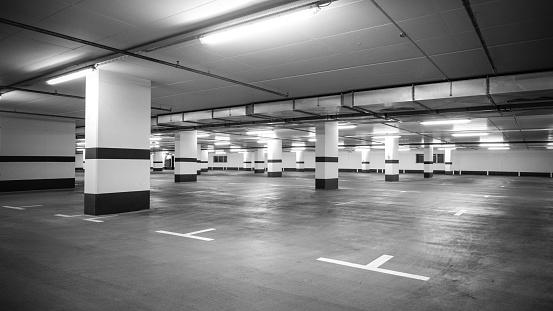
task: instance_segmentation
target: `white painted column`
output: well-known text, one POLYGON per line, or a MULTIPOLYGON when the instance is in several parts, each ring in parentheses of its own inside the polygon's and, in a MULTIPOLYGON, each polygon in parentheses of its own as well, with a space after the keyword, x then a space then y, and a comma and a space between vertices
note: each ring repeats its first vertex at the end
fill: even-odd
POLYGON ((395 181, 399 181, 399 152, 398 154, 399 138, 397 137, 386 137, 385 140, 385 181, 389 181, 391 182, 395 181))
POLYGON ((445 173, 445 175, 453 175, 452 163, 451 159, 451 155, 452 149, 448 149, 446 148, 444 152, 445 173))
POLYGON ((243 166, 245 171, 252 171, 252 161, 253 153, 251 152, 245 152, 243 155, 243 166))
POLYGON ((175 136, 175 165, 174 178, 175 182, 193 182, 197 181, 197 132, 195 130, 180 132, 175 136))
POLYGON ((268 143, 267 163, 268 173, 268 177, 282 177, 282 141, 278 139, 271 139, 268 143))
POLYGON ((201 144, 197 144, 197 157, 196 155, 197 163, 196 167, 197 171, 197 175, 201 175, 202 170, 201 169, 201 144))
POLYGON ((433 176, 433 146, 429 145, 431 146, 426 146, 424 149, 424 178, 432 178, 433 176))
POLYGON ((362 168, 361 172, 364 173, 369 173, 370 171, 370 161, 369 157, 370 153, 370 149, 362 149, 361 153, 362 157, 362 162, 361 166, 362 168))
POLYGON ((209 155, 208 150, 201 150, 201 170, 203 173, 208 172, 208 157, 209 155))
POLYGON ((304 172, 305 168, 304 155, 304 151, 297 151, 296 154, 296 171, 300 172, 304 172))
POLYGON ((85 155, 86 161, 84 199, 84 213, 92 215, 110 214, 149 209, 150 199, 150 151, 149 146, 151 107, 151 81, 100 70, 96 70, 86 77, 86 144, 85 155))
POLYGON ((153 171, 163 171, 164 163, 164 155, 162 151, 156 151, 154 152, 153 161, 153 171))
POLYGON ((338 189, 338 122, 334 121, 317 124, 316 129, 316 140, 315 177, 315 188, 327 190, 338 189))
POLYGON ((254 173, 264 173, 265 171, 265 159, 264 150, 262 149, 258 149, 255 153, 255 166, 254 173))

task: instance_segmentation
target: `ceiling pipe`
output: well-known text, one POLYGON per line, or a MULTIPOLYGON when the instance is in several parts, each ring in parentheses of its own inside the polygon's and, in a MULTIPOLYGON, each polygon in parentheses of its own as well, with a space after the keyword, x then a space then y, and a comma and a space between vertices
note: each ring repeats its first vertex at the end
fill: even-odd
POLYGON ((483 48, 485 52, 489 63, 491 67, 494 74, 497 75, 497 69, 494 63, 489 50, 479 26, 475 15, 469 0, 463 0, 463 4, 472 23, 474 29, 478 36, 483 48))
POLYGON ((163 65, 191 72, 227 82, 234 84, 243 86, 283 97, 287 97, 289 95, 258 86, 207 72, 189 67, 183 66, 177 63, 172 63, 158 59, 149 57, 132 52, 111 47, 93 42, 70 36, 44 29, 21 23, 1 18, 0 19, 0 23, 1 23, 32 31, 48 35, 83 44, 110 51, 128 56, 163 65))
POLYGON ((84 100, 86 98, 82 96, 81 96, 66 94, 56 92, 58 91, 52 92, 33 90, 24 88, 9 86, 0 86, 0 89, 6 89, 14 91, 18 91, 48 95, 71 98, 84 100))

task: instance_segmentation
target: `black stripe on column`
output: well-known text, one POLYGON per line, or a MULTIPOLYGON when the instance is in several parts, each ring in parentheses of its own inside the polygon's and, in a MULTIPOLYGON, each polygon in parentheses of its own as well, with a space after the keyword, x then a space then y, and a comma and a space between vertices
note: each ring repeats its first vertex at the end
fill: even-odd
POLYGON ((370 162, 362 162, 362 164, 370 164, 370 162))
POLYGON ((433 161, 424 161, 424 164, 433 164, 433 161))
POLYGON ((269 163, 282 163, 282 159, 271 159, 266 161, 269 163))
POLYGON ((425 172, 424 174, 424 178, 432 178, 433 177, 433 173, 431 173, 425 172))
POLYGON ((153 161, 154 164, 161 164, 164 162, 162 161, 153 161))
POLYGON ((140 191, 100 194, 93 194, 85 193, 84 198, 84 213, 90 215, 98 215, 120 213, 142 210, 150 208, 150 190, 140 191))
POLYGON ((265 161, 255 161, 255 163, 259 164, 260 163, 265 163, 265 161))
POLYGON ((75 162, 75 156, 0 156, 0 162, 75 162))
POLYGON ((330 179, 315 179, 315 187, 316 189, 329 190, 333 190, 338 189, 338 178, 334 178, 330 179))
POLYGON ((175 158, 175 162, 179 162, 194 163, 198 163, 196 158, 175 158))
POLYGON ((266 171, 263 169, 254 169, 254 173, 263 173, 266 171))
POLYGON ((85 148, 85 156, 86 160, 95 159, 119 159, 142 160, 150 160, 150 149, 136 149, 114 148, 85 148))
POLYGON ((385 164, 399 164, 399 160, 385 160, 385 164))
POLYGON ((445 162, 444 164, 448 165, 452 165, 452 162, 445 162))
POLYGON ((174 177, 175 182, 196 182, 197 180, 197 174, 175 174, 174 177))
POLYGON ((338 157, 316 157, 315 160, 315 162, 322 162, 337 163, 338 161, 338 157))
POLYGON ((453 175, 453 171, 445 171, 445 175, 453 175))
POLYGON ((386 174, 385 177, 385 181, 393 182, 395 181, 399 181, 399 174, 386 174))
POLYGON ((304 161, 296 161, 296 164, 304 164, 304 161))
POLYGON ((41 179, 19 180, 6 180, 0 181, 0 192, 23 191, 38 190, 61 189, 66 189, 75 188, 75 178, 62 178, 58 179, 41 179))
POLYGON ((268 177, 282 177, 282 171, 278 172, 268 172, 268 177))

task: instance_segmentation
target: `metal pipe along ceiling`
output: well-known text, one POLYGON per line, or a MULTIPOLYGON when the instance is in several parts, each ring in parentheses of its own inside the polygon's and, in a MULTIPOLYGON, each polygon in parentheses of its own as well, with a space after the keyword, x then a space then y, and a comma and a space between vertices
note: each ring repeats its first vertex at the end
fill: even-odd
POLYGON ((83 44, 110 51, 132 57, 167 66, 187 71, 206 76, 216 79, 243 86, 265 92, 284 97, 288 97, 288 94, 282 93, 265 88, 254 85, 211 73, 188 67, 153 58, 127 51, 89 41, 74 37, 51 31, 44 29, 21 23, 1 18, 0 17, 0 22, 9 25, 48 35, 83 44))

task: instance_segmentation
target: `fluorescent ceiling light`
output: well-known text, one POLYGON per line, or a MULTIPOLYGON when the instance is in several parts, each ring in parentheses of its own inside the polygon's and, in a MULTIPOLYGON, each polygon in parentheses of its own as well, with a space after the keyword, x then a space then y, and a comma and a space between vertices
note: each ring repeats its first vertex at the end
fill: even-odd
POLYGON ((425 125, 435 125, 454 124, 459 124, 468 123, 472 121, 468 119, 459 119, 457 120, 448 120, 430 121, 425 121, 420 123, 420 124, 425 125))
POLYGON ((511 148, 507 147, 492 147, 488 148, 488 150, 508 150, 511 148))
POLYGON ((343 146, 339 146, 338 149, 344 149, 347 148, 343 146))
POLYGON ((211 135, 207 133, 199 133, 198 135, 197 133, 197 138, 201 138, 208 137, 211 135))
POLYGON ((85 145, 85 142, 78 142, 75 144, 80 146, 85 145))
POLYGON ((402 136, 398 135, 387 135, 385 136, 374 136, 371 138, 376 139, 394 138, 399 138, 402 136))
POLYGON ((150 137, 150 140, 153 141, 159 141, 163 139, 160 137, 150 137))
POLYGON ((451 147, 447 148, 443 147, 441 148, 437 148, 437 150, 447 151, 448 150, 455 150, 458 148, 456 147, 451 147))
POLYGON ((478 146, 483 147, 507 147, 510 145, 503 143, 499 142, 501 143, 482 143, 478 146))
POLYGON ((222 142, 217 142, 213 144, 215 145, 219 145, 217 146, 222 145, 228 145, 232 144, 228 141, 220 141, 222 142))
POLYGON ((284 13, 276 16, 261 20, 252 22, 222 31, 209 34, 200 37, 200 42, 203 44, 215 44, 249 36, 257 33, 261 33, 270 29, 273 28, 284 25, 288 25, 293 22, 311 17, 320 10, 316 6, 289 13, 284 13))
POLYGON ((338 129, 352 129, 357 127, 357 125, 355 124, 341 124, 343 125, 338 125, 338 129))
POLYGON ((310 142, 316 142, 316 138, 311 138, 307 140, 310 142))
POLYGON ((52 79, 46 81, 47 84, 52 85, 58 84, 64 82, 75 79, 85 76, 93 71, 93 68, 88 68, 83 70, 75 72, 59 77, 52 79))
POLYGON ((222 151, 216 151, 215 154, 226 154, 226 152, 222 151))
POLYGON ((412 149, 408 148, 398 148, 398 151, 409 151, 412 149))
POLYGON ((548 143, 549 146, 553 146, 553 141, 552 143, 548 143))
POLYGON ((357 148, 353 150, 357 152, 370 151, 370 148, 368 147, 360 147, 362 148, 357 148))
POLYGON ((302 147, 293 147, 295 148, 291 148, 291 152, 295 152, 302 151, 306 150, 306 148, 302 147))
POLYGON ((372 146, 372 149, 385 149, 385 146, 372 146))
POLYGON ((258 140, 257 143, 264 144, 266 144, 270 141, 268 140, 258 140))
POLYGON ((230 137, 222 136, 215 136, 214 138, 215 140, 226 141, 230 141, 230 137))
POLYGON ((296 146, 300 147, 305 146, 305 143, 301 142, 296 142, 291 144, 293 145, 291 146, 296 146))
POLYGON ((457 137, 469 137, 482 136, 486 136, 489 134, 487 133, 453 133, 452 136, 457 137))

